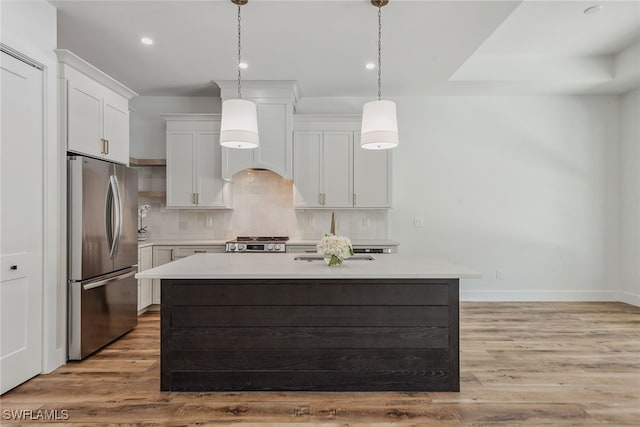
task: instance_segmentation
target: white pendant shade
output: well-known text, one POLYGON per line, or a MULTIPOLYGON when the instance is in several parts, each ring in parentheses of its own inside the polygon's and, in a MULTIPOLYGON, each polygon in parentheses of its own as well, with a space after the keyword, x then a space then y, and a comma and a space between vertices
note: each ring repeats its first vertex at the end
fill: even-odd
POLYGON ((374 150, 381 149, 388 149, 396 147, 399 143, 397 122, 396 105, 393 101, 379 100, 366 103, 363 107, 361 134, 361 147, 365 149, 370 149, 374 150))
POLYGON ((223 102, 222 107, 220 138, 220 145, 224 147, 243 149, 250 149, 257 148, 259 144, 257 110, 256 104, 247 100, 239 99, 230 99, 223 102))

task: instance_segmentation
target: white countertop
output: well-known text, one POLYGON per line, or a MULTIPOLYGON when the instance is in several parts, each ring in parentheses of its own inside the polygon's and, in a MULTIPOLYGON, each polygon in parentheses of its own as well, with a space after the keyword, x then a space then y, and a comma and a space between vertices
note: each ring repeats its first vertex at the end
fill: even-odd
POLYGON ((159 246, 200 246, 221 245, 225 245, 227 241, 232 239, 213 240, 191 239, 159 239, 157 240, 153 240, 139 241, 138 246, 139 248, 156 245, 159 246))
MULTIPOLYGON (((138 247, 141 248, 154 245, 163 246, 198 246, 221 245, 225 245, 226 242, 233 239, 215 240, 178 239, 161 239, 157 240, 138 241, 138 247)), ((388 239, 352 239, 352 246, 398 246, 400 242, 388 239)), ((317 240, 290 240, 286 242, 287 245, 296 246, 314 246, 318 243, 319 239, 317 240)))
POLYGON ((305 279, 364 278, 480 278, 480 274, 474 270, 442 260, 410 255, 396 254, 373 255, 374 261, 351 260, 347 259, 340 267, 328 267, 324 260, 304 261, 297 261, 293 258, 309 256, 304 254, 242 253, 223 254, 198 254, 150 269, 137 274, 135 278, 152 279, 305 279))

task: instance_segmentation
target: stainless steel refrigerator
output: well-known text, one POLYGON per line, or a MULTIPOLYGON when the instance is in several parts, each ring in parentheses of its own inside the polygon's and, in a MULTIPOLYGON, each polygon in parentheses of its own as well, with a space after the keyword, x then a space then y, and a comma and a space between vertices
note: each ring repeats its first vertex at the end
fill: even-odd
POLYGON ((125 166, 83 156, 68 156, 68 275, 69 279, 68 320, 69 327, 68 342, 68 359, 80 360, 134 328, 137 323, 137 282, 134 276, 137 270, 137 170, 125 166))

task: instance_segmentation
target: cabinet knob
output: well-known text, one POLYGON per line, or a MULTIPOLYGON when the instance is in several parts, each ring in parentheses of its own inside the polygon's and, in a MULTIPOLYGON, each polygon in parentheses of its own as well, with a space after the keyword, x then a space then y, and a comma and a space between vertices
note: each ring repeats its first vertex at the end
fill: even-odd
POLYGON ((18 266, 16 265, 12 265, 11 267, 10 265, 10 270, 14 270, 14 271, 18 269, 18 266))

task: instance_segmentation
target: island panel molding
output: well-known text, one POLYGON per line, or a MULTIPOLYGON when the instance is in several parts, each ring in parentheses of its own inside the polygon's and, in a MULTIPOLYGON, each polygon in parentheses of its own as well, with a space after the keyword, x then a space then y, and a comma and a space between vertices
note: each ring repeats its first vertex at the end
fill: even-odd
POLYGON ((161 311, 161 391, 232 391, 255 390, 348 391, 460 391, 458 322, 459 310, 457 278, 429 279, 412 278, 360 279, 341 278, 245 279, 214 278, 210 279, 163 279, 161 311))

